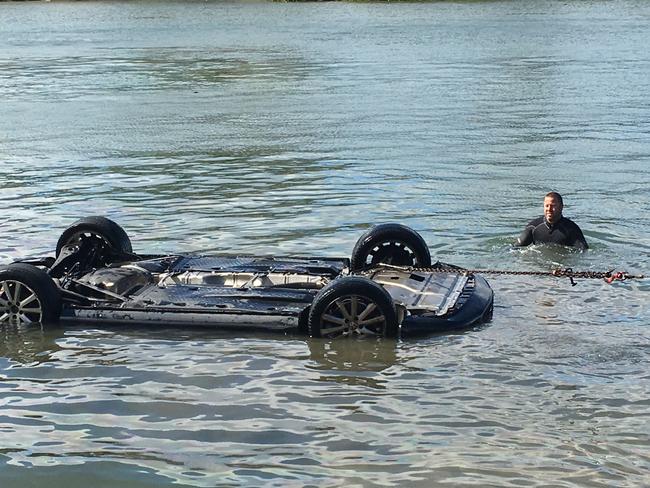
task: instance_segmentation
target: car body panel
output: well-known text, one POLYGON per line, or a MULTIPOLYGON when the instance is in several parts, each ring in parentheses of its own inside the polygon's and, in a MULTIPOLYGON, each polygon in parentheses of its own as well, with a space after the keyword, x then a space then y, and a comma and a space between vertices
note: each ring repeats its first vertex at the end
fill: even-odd
POLYGON ((187 254, 151 255, 133 253, 129 237, 119 225, 105 217, 91 216, 79 220, 66 229, 57 242, 56 255, 17 262, 0 269, 5 279, 2 289, 6 299, 0 303, 5 319, 22 320, 23 298, 18 304, 11 293, 23 286, 35 290, 27 305, 34 320, 97 322, 291 330, 330 337, 364 334, 395 336, 399 334, 424 333, 470 326, 491 319, 494 295, 487 281, 461 268, 442 263, 431 264, 429 249, 420 234, 400 224, 381 224, 364 233, 355 246, 351 258, 298 256, 257 256, 233 254, 210 256, 187 254))
POLYGON ((485 280, 476 280, 474 276, 439 263, 427 271, 383 264, 357 273, 350 273, 348 258, 330 258, 254 256, 227 255, 223 256, 170 255, 153 256, 91 271, 69 284, 76 292, 105 297, 90 304, 65 303, 61 319, 67 321, 161 324, 173 325, 306 331, 306 315, 317 292, 331 281, 349 275, 363 276, 380 284, 387 290, 397 307, 403 309, 402 332, 433 332, 444 329, 464 327, 481 321, 492 304, 492 291, 485 280))

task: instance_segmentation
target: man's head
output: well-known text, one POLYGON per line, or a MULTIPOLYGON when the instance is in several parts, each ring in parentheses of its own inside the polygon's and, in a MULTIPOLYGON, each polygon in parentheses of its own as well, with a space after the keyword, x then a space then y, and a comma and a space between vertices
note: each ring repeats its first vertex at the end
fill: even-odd
POLYGON ((549 192, 544 199, 544 217, 548 223, 553 224, 557 222, 562 218, 563 202, 562 197, 559 193, 555 192, 549 192))

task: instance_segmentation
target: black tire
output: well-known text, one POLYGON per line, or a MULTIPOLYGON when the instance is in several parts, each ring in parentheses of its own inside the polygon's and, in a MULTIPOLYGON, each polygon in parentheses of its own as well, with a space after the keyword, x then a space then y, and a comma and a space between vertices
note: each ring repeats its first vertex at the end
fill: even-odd
POLYGON ((431 256, 427 245, 423 238, 415 231, 403 225, 394 223, 388 223, 375 226, 361 236, 354 247, 351 258, 351 271, 357 271, 383 263, 401 266, 426 267, 431 266, 431 256))
POLYGON ((398 335, 399 327, 397 315, 393 300, 389 293, 380 285, 367 278, 355 276, 350 276, 334 280, 318 292, 314 299, 310 310, 308 322, 311 336, 331 338, 367 335, 394 337, 398 335))
POLYGON ((124 230, 118 224, 107 218, 102 216, 92 216, 79 219, 64 231, 57 242, 56 251, 57 257, 64 246, 78 242, 82 236, 93 236, 100 239, 116 252, 132 254, 132 247, 130 239, 124 230))
POLYGON ((21 263, 15 263, 0 267, 0 325, 7 324, 19 325, 39 322, 43 324, 58 322, 61 312, 61 296, 58 288, 52 279, 45 271, 32 265, 21 263))

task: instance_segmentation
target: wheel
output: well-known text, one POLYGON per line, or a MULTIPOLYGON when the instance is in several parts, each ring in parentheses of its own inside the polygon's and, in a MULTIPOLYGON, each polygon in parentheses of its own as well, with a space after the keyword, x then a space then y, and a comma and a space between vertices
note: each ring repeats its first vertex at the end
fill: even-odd
POLYGON ((48 274, 40 268, 24 263, 15 263, 0 268, 0 324, 6 324, 53 323, 58 321, 61 311, 61 302, 59 290, 48 274))
POLYGON ((330 338, 369 335, 393 337, 397 336, 399 328, 396 310, 392 297, 383 287, 367 278, 351 276, 337 279, 331 282, 317 293, 312 304, 308 319, 310 334, 314 337, 323 337, 330 338))
POLYGON ((56 251, 57 257, 63 247, 80 241, 82 237, 93 237, 97 239, 114 250, 123 253, 132 253, 132 246, 129 238, 125 231, 118 224, 107 218, 102 216, 91 216, 82 218, 74 223, 64 231, 57 242, 56 251))
POLYGON ((360 237, 353 250, 351 258, 351 270, 356 271, 382 263, 402 266, 429 267, 432 262, 427 244, 417 232, 403 225, 394 223, 388 223, 375 226, 360 237))

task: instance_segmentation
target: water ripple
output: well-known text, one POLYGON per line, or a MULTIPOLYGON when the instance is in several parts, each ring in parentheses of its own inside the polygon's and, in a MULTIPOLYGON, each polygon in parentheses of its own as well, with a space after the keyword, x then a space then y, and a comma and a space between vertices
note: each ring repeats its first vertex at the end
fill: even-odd
MULTIPOLYGON (((647 183, 650 172, 647 24, 642 4, 632 0, 608 4, 600 2, 500 2, 372 4, 176 3, 42 3, 2 5, 4 46, 0 54, 0 86, 2 90, 0 200, 6 215, 0 222, 0 262, 52 252, 59 234, 79 216, 105 214, 123 225, 139 252, 187 251, 330 255, 348 256, 357 238, 373 223, 398 220, 421 231, 435 258, 469 267, 545 271, 557 267, 600 271, 612 267, 648 275, 647 183), (579 222, 592 248, 586 253, 540 246, 514 250, 511 244, 525 223, 541 213, 541 196, 552 188, 565 194, 565 214, 579 222)), ((54 478, 69 486, 106 485, 267 486, 357 486, 632 487, 649 485, 649 346, 647 281, 617 283, 522 276, 489 276, 497 300, 492 323, 459 333, 405 340, 336 342, 282 335, 146 328, 1 328, 0 337, 0 485, 50 484, 54 478)))

